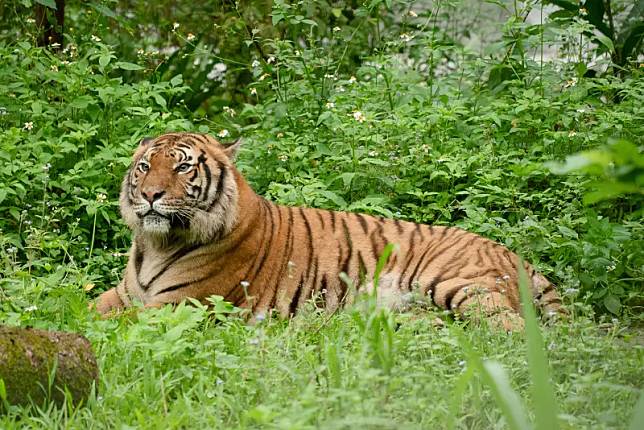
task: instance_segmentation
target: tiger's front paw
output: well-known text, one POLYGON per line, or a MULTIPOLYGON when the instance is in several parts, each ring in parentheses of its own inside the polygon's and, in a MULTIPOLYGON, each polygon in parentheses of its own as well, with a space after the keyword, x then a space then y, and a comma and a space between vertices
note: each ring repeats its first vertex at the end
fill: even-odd
POLYGON ((116 292, 116 288, 112 288, 99 296, 95 303, 90 304, 90 308, 94 308, 104 317, 117 313, 121 311, 125 308, 124 304, 116 292))

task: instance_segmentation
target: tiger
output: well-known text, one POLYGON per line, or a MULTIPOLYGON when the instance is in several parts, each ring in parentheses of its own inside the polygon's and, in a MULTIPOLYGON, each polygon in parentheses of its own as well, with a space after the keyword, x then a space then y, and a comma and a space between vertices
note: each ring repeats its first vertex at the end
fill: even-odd
POLYGON ((133 234, 128 260, 121 282, 98 297, 95 308, 103 315, 118 313, 138 302, 147 307, 175 304, 190 299, 206 303, 209 297, 216 295, 249 313, 251 319, 273 312, 288 319, 312 301, 332 313, 347 303, 351 284, 356 292, 372 292, 378 303, 393 309, 405 309, 410 297, 423 297, 440 308, 458 315, 476 315, 508 330, 522 329, 523 325, 518 284, 520 264, 526 270, 533 298, 548 315, 562 313, 561 300, 553 284, 507 248, 491 240, 456 227, 426 225, 357 213, 278 205, 255 193, 234 164, 241 140, 225 145, 206 133, 175 132, 141 140, 121 186, 119 201, 122 218, 133 234), (373 279, 379 259, 388 244, 396 244, 396 249, 384 263, 377 284, 373 279))

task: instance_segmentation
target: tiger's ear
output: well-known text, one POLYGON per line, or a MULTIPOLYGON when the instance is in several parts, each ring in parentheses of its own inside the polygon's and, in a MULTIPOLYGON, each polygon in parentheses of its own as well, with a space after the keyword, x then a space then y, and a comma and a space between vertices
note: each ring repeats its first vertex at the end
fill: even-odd
POLYGON ((150 143, 155 139, 150 137, 149 137, 145 137, 141 139, 139 143, 139 146, 145 146, 150 143))
POLYGON ((239 138, 233 142, 229 143, 221 143, 224 147, 224 152, 226 155, 230 160, 234 160, 240 147, 241 147, 242 138, 241 137, 239 138))

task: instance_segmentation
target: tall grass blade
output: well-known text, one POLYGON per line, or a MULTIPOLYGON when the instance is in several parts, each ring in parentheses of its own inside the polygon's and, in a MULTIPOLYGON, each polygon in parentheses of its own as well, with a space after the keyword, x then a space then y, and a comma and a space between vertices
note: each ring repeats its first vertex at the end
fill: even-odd
POLYGON ((496 402, 508 422, 509 429, 517 430, 525 430, 532 429, 524 406, 518 393, 511 387, 507 373, 500 363, 493 361, 486 361, 481 364, 481 375, 484 381, 491 389, 496 402))
MULTIPOLYGON (((468 358, 468 365, 473 367, 480 375, 482 380, 491 390, 495 400, 506 420, 511 430, 531 430, 532 428, 520 395, 512 388, 506 371, 498 362, 492 361, 483 361, 480 356, 469 343, 460 329, 457 332, 459 343, 465 352, 468 358)), ((458 390, 454 395, 458 395, 458 390)))
POLYGON ((531 391, 535 409, 536 430, 559 430, 559 423, 557 417, 557 406, 553 387, 550 381, 548 361, 545 352, 544 343, 539 328, 535 310, 532 304, 533 298, 528 286, 529 282, 527 275, 523 267, 523 261, 520 259, 519 270, 519 285, 523 314, 525 321, 525 332, 527 344, 527 357, 530 377, 532 382, 531 391))
POLYGON ((638 402, 635 406, 629 427, 629 430, 641 430, 644 426, 644 389, 641 390, 638 402))

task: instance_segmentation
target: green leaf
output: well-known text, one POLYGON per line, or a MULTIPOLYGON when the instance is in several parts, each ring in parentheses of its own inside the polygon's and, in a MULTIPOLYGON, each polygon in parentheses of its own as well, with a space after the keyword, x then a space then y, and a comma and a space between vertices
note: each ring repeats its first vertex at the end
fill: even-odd
POLYGON ((618 315, 620 312, 621 308, 621 304, 618 298, 610 294, 604 298, 603 303, 607 310, 614 314, 618 315))
POLYGON ((347 204, 345 200, 334 192, 326 190, 319 190, 318 193, 334 203, 338 208, 345 208, 347 204))
POLYGON ((117 15, 111 10, 99 3, 92 2, 88 5, 102 15, 112 18, 116 19, 117 15))
POLYGON ((99 64, 102 68, 106 67, 109 63, 111 59, 111 54, 104 54, 99 57, 99 64))
POLYGON ((52 9, 57 10, 57 6, 56 5, 55 0, 35 0, 35 2, 42 5, 52 9))
POLYGON ((277 25, 280 21, 284 20, 284 16, 280 14, 273 14, 272 17, 272 25, 277 25))
POLYGON ((601 33, 599 33, 595 34, 595 36, 600 43, 605 46, 610 53, 614 53, 615 52, 615 48, 612 40, 607 36, 601 33))
POLYGON ((158 105, 162 107, 162 108, 166 108, 167 107, 167 103, 165 99, 159 94, 157 93, 153 93, 152 96, 158 105))
POLYGON ((141 66, 140 65, 128 62, 118 62, 114 64, 117 67, 124 70, 142 70, 145 68, 141 66))
POLYGON ((83 109, 87 107, 87 106, 94 103, 94 98, 88 95, 84 95, 76 98, 68 105, 74 108, 81 109, 83 109))

